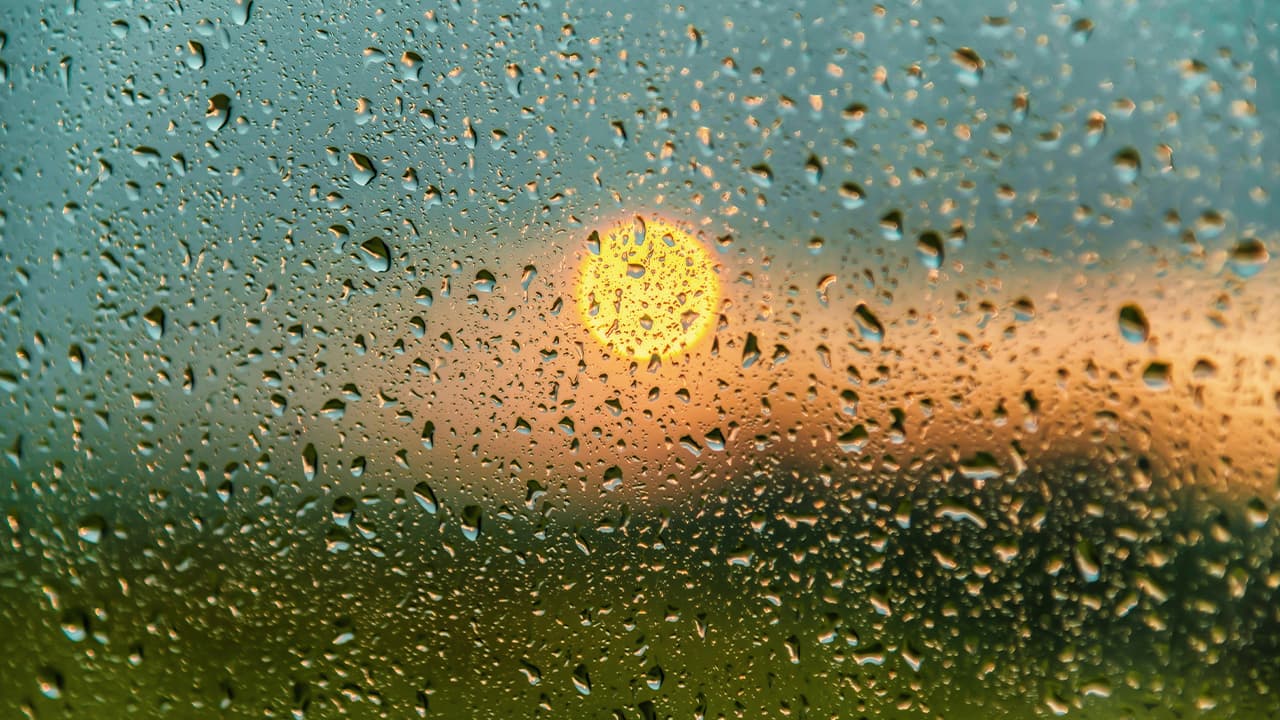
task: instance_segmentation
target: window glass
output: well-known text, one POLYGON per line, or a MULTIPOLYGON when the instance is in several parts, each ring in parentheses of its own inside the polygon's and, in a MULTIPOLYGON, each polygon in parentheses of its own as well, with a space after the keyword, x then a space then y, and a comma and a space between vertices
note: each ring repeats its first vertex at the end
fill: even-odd
POLYGON ((0 4, 0 638, 0 717, 1033 718, 1271 718, 1280 713, 1280 268, 1280 221, 1271 197, 1280 175, 1280 5, 1265 1, 1067 0, 1060 2, 515 2, 19 1, 0 4))

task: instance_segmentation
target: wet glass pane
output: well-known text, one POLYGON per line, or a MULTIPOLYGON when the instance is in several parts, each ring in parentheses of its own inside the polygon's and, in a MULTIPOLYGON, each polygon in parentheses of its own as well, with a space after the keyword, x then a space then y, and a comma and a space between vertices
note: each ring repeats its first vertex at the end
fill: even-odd
POLYGON ((1280 714, 1280 278, 1280 219, 1271 202, 1280 173, 1280 5, 1265 1, 1069 0, 1062 2, 460 2, 426 3, 15 1, 0 6, 0 717, 532 718, 1270 718, 1280 714))

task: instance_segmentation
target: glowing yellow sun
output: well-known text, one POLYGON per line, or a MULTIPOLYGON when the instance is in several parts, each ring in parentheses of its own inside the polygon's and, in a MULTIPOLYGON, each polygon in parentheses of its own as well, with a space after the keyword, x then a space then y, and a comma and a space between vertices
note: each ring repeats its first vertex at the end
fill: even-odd
POLYGON ((699 341, 713 324, 720 289, 714 262, 702 245, 689 233, 663 219, 635 217, 589 235, 587 253, 582 262, 576 297, 582 321, 594 337, 613 351, 633 359, 668 358, 684 352, 699 341))

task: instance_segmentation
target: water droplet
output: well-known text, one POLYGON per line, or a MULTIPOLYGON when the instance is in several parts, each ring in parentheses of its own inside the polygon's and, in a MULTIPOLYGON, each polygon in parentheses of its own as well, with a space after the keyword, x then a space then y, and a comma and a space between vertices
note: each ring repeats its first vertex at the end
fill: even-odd
POLYGON ((852 182, 847 182, 842 184, 839 190, 842 204, 846 209, 855 209, 860 207, 865 204, 865 194, 861 186, 852 182))
POLYGON ((1094 111, 1089 114, 1086 124, 1085 144, 1090 147, 1094 147, 1101 141, 1105 134, 1107 125, 1107 120, 1105 115, 1098 111, 1094 111))
POLYGON ((63 614, 60 622, 60 626, 65 636, 73 642, 80 642, 84 640, 88 637, 89 629, 89 618, 83 611, 77 610, 70 610, 63 614))
POLYGON ((154 307, 143 316, 146 327, 147 335, 153 340, 160 340, 165 331, 166 325, 166 316, 164 311, 158 307, 154 307))
POLYGON ((193 40, 188 40, 184 61, 188 68, 195 70, 202 69, 206 63, 206 59, 204 46, 200 42, 193 40))
POLYGON ((1126 341, 1133 343, 1142 343, 1148 339, 1150 331, 1149 323, 1142 309, 1135 304, 1127 304, 1120 309, 1119 316, 1119 329, 1122 336, 1126 341))
POLYGON ((869 432, 863 424, 859 424, 837 437, 837 444, 841 451, 847 453, 860 453, 865 446, 869 438, 869 432))
POLYGON ((1100 576, 1100 562, 1094 545, 1087 541, 1082 541, 1076 545, 1074 555, 1077 568, 1085 582, 1091 583, 1097 581, 1100 576))
POLYGON ((473 542, 476 541, 482 530, 482 508, 478 505, 473 504, 465 506, 462 510, 460 519, 462 533, 466 539, 473 542))
POLYGON ((438 502, 432 488, 425 482, 419 482, 414 487, 413 494, 414 498, 425 511, 432 515, 436 514, 438 507, 438 502))
POLYGON ((335 524, 341 527, 348 527, 353 519, 356 506, 355 500, 348 496, 344 495, 336 498, 332 506, 331 512, 331 516, 335 524))
POLYGON ((919 236, 917 244, 917 254, 926 269, 935 270, 940 268, 944 259, 943 241, 940 235, 933 231, 927 231, 919 236))
POLYGON ((1089 18, 1079 18, 1072 23, 1070 27, 1070 33, 1071 43, 1077 47, 1085 44, 1091 36, 1094 29, 1094 24, 1089 18))
POLYGON ((854 312, 854 320, 857 331, 862 338, 879 343, 884 341, 885 328, 877 316, 876 317, 865 303, 859 303, 854 312))
POLYGON ((334 422, 341 420, 345 413, 346 407, 346 403, 339 399, 335 398, 327 401, 321 409, 321 415, 334 422))
POLYGON ((253 0, 233 0, 232 7, 232 19, 235 24, 239 26, 244 26, 248 22, 253 2, 253 0))
POLYGON ((354 112, 356 126, 363 126, 376 119, 375 113, 373 112, 372 103, 368 98, 361 97, 356 100, 354 112))
POLYGON ((891 210, 881 217, 880 224, 882 235, 888 240, 897 242, 903 238, 903 214, 898 210, 891 210))
POLYGON ((1141 168, 1141 157, 1138 151, 1130 146, 1119 151, 1113 156, 1113 163, 1116 177, 1124 183, 1134 183, 1138 179, 1141 168))
POLYGON ((581 695, 586 696, 590 695, 591 691, 591 683, 589 675, 584 664, 577 665, 572 674, 572 682, 574 687, 581 695))
POLYGON ((230 98, 224 94, 216 94, 209 99, 205 114, 205 124, 209 131, 215 132, 222 128, 227 122, 229 118, 230 106, 230 98))
POLYGON ((313 481, 316 477, 318 465, 318 455, 314 445, 309 443, 304 448, 302 454, 302 465, 304 477, 307 481, 313 481))
POLYGON ((961 47, 952 53, 952 61, 957 69, 957 79, 963 84, 971 87, 978 85, 982 78, 985 62, 976 51, 967 47, 961 47))
POLYGON ((1260 240, 1253 238, 1247 238, 1236 244, 1231 253, 1230 264, 1235 273, 1242 278, 1249 278, 1258 274, 1269 261, 1269 254, 1264 244, 1260 240))
POLYGON ((161 158, 159 151, 152 147, 148 146, 137 146, 131 153, 131 155, 137 165, 143 168, 154 168, 159 166, 161 158))
POLYGON ((610 492, 615 491, 621 488, 623 484, 624 475, 620 467, 616 466, 611 466, 603 473, 603 490, 610 492))
POLYGON ((1171 383, 1171 367, 1168 363, 1159 361, 1153 361, 1148 364, 1143 371, 1142 378, 1145 384, 1150 388, 1156 390, 1163 390, 1168 388, 1171 383))
POLYGON ((405 51, 400 58, 401 76, 402 79, 408 81, 416 81, 420 79, 421 71, 424 64, 424 59, 420 54, 410 51, 405 51))
POLYGON ((391 252, 388 246, 381 238, 372 237, 360 246, 361 256, 367 268, 375 272, 384 272, 390 269, 391 263, 391 252))
POLYGON ((37 674, 37 685, 41 694, 48 699, 56 700, 61 698, 64 690, 64 680, 63 676, 57 669, 50 667, 44 667, 39 670, 37 674))
POLYGON ((789 662, 794 665, 800 664, 801 660, 800 646, 799 639, 793 635, 787 638, 783 643, 787 653, 789 662))
POLYGON ((861 103, 853 103, 844 109, 841 116, 843 121, 845 132, 854 133, 864 126, 868 112, 867 106, 861 103))
POLYGON ((521 671, 530 685, 533 686, 540 684, 542 677, 542 672, 537 666, 523 659, 519 661, 521 671))
POLYGON ((69 346, 68 353, 68 362, 73 372, 80 375, 83 371, 85 363, 85 355, 84 351, 79 344, 73 343, 69 346))
POLYGON ((100 543, 105 533, 107 525, 102 515, 94 514, 85 517, 80 521, 77 530, 78 537, 86 542, 93 544, 100 543))
POLYGON ((361 186, 366 186, 376 177, 377 172, 373 162, 369 157, 363 154, 354 152, 348 154, 348 159, 352 167, 350 176, 355 183, 361 186))
POLYGON ((984 480, 998 478, 1002 473, 1002 467, 994 455, 988 452, 980 451, 962 460, 959 467, 960 472, 963 477, 970 479, 984 480))
POLYGON ((1269 513, 1267 507, 1260 498, 1254 497, 1246 504, 1245 515, 1250 525, 1256 528, 1260 528, 1267 524, 1269 517, 1269 513))
POLYGON ((823 169, 821 161, 814 155, 810 155, 804 166, 804 170, 806 178, 811 185, 818 185, 822 179, 823 169))
POLYGON ((743 346, 741 365, 744 369, 752 366, 761 357, 761 353, 756 335, 753 333, 748 333, 743 346))
POLYGON ((646 684, 649 689, 653 691, 660 690, 665 679, 665 674, 660 665, 655 665, 646 672, 646 684))

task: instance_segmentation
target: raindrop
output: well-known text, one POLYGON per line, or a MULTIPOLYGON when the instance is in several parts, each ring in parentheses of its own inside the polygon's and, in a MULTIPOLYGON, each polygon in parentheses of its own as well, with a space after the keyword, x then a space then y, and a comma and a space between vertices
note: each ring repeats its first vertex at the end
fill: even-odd
POLYGON ((482 508, 478 505, 472 504, 466 506, 462 509, 460 522, 463 535, 468 540, 473 542, 476 541, 481 532, 482 526, 482 508))
POLYGON ((73 372, 77 374, 82 374, 85 364, 85 355, 84 351, 79 344, 74 343, 70 345, 68 352, 68 361, 73 372))
POLYGON ((952 53, 952 61, 957 69, 957 78, 963 84, 971 87, 978 85, 982 78, 985 62, 976 51, 967 47, 961 47, 952 53))
POLYGON ((837 439, 837 444, 841 451, 847 453, 860 453, 865 446, 869 438, 869 433, 863 424, 858 424, 849 430, 841 434, 837 439))
POLYGON ((1083 579, 1088 583, 1096 582, 1100 576, 1100 562, 1094 545, 1086 541, 1082 541, 1076 545, 1074 556, 1077 567, 1083 579))
POLYGON ((400 58, 401 74, 402 79, 408 81, 415 81, 419 80, 424 61, 423 57, 415 52, 409 51, 405 51, 400 58))
POLYGON ((91 544, 97 544, 101 542, 106 530, 106 520, 100 515, 94 514, 82 518, 77 529, 77 534, 80 539, 91 544))
POLYGON ((361 256, 367 268, 375 272, 384 272, 390 269, 391 263, 391 252, 388 246, 381 238, 373 237, 366 241, 360 246, 361 256))
POLYGON ((804 170, 806 178, 811 185, 818 185, 822 179, 823 169, 821 161, 814 155, 810 155, 804 166, 804 170))
POLYGON ((940 235, 933 231, 927 231, 919 236, 917 244, 917 254, 923 264, 927 269, 934 270, 939 269, 942 264, 944 257, 943 241, 940 235))
POLYGON ((304 448, 301 456, 303 473, 305 479, 310 482, 314 480, 317 474, 318 460, 318 455, 314 445, 309 443, 304 448))
POLYGON ((530 686, 535 686, 541 683, 542 677, 542 671, 534 664, 522 659, 520 662, 520 669, 530 686))
POLYGON ((1113 158, 1113 165, 1117 178, 1126 183, 1134 183, 1138 179, 1141 167, 1141 157, 1137 150, 1131 147, 1127 147, 1117 152, 1113 158))
POLYGON ((432 515, 436 514, 438 507, 438 502, 432 488, 425 482, 419 482, 414 486, 413 493, 413 497, 425 511, 432 515))
POLYGON ((1142 343, 1148 339, 1150 331, 1149 323, 1142 309, 1135 304, 1126 304, 1119 310, 1119 329, 1122 336, 1126 341, 1133 343, 1142 343))
POLYGON ((847 182, 842 184, 839 190, 842 204, 846 209, 855 209, 860 207, 865 204, 865 194, 861 186, 852 182, 847 182))
POLYGON ((646 684, 649 689, 653 691, 657 691, 661 689, 666 675, 660 665, 655 665, 646 672, 646 684))
POLYGON ((350 176, 355 183, 361 186, 366 186, 376 177, 377 173, 376 169, 371 159, 367 156, 363 154, 354 152, 348 154, 348 159, 352 168, 350 174, 350 176))
POLYGON ((146 331, 148 336, 153 340, 160 340, 164 334, 166 325, 166 316, 164 311, 158 307, 152 307, 143 317, 146 324, 146 331))
POLYGON ((44 667, 39 670, 36 677, 38 689, 43 696, 52 700, 56 700, 62 697, 64 690, 64 679, 62 674, 57 669, 50 667, 44 667))
POLYGON ((1260 528, 1267 524, 1269 517, 1269 513, 1267 507, 1261 499, 1254 497, 1247 502, 1245 512, 1246 518, 1252 527, 1256 528, 1260 528))
POLYGON ((209 99, 205 115, 205 123, 208 130, 214 132, 220 130, 227 122, 229 118, 230 108, 230 98, 224 94, 217 94, 209 99))
POLYGON ((184 61, 188 68, 195 70, 202 69, 206 63, 206 59, 205 50, 203 44, 194 40, 189 40, 187 43, 184 61))
POLYGON ((232 19, 235 24, 239 26, 244 26, 248 22, 253 2, 253 0, 233 0, 232 7, 232 19))
POLYGON ((1102 139, 1106 132, 1107 120, 1105 115, 1098 111, 1094 111, 1090 113, 1086 122, 1086 129, 1085 144, 1091 147, 1096 146, 1102 139))
POLYGON ((1142 378, 1144 382, 1149 388, 1157 390, 1163 390, 1169 388, 1171 381, 1171 367, 1168 363, 1159 361, 1152 361, 1143 369, 1142 378))
POLYGON ((321 414, 328 419, 335 422, 341 420, 345 413, 346 407, 346 403, 339 399, 335 398, 327 401, 321 409, 321 414))
POLYGON ((620 467, 616 466, 611 466, 603 473, 603 490, 610 492, 615 491, 621 488, 623 484, 624 475, 620 467))
POLYGON ((69 610, 63 614, 60 624, 62 631, 67 638, 73 642, 80 642, 84 640, 88 637, 89 629, 89 618, 85 613, 79 610, 69 610))
POLYGON ((1260 273, 1269 260, 1269 254, 1264 244, 1260 240, 1253 238, 1247 238, 1236 244, 1231 253, 1231 266, 1235 273, 1242 278, 1250 278, 1260 273))
POLYGON ((901 212, 897 210, 892 210, 881 217, 880 222, 881 232, 886 239, 892 241, 898 241, 902 239, 903 235, 903 217, 901 212))
POLYGON ((753 333, 748 333, 744 342, 741 362, 741 366, 745 369, 751 367, 761 357, 761 353, 756 335, 753 333))
POLYGON ((1094 24, 1089 18, 1079 18, 1072 23, 1070 27, 1070 35, 1072 44, 1076 46, 1082 46, 1088 41, 1092 34, 1094 29, 1094 24))
POLYGON ((854 312, 854 321, 858 334, 864 339, 879 343, 884 341, 885 328, 879 319, 869 308, 865 303, 859 303, 854 312))

